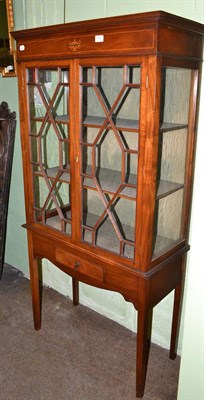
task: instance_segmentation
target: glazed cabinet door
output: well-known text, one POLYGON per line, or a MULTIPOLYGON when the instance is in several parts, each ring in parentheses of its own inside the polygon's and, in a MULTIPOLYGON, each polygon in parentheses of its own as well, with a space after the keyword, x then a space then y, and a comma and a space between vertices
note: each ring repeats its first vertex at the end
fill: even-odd
POLYGON ((32 66, 26 68, 26 86, 29 112, 28 121, 28 136, 30 155, 30 169, 32 177, 32 205, 33 221, 45 227, 48 227, 69 236, 72 234, 71 187, 70 148, 70 68, 67 64, 64 68, 55 64, 51 66, 44 65, 40 67, 32 66))
POLYGON ((91 246, 93 251, 107 250, 112 258, 116 255, 125 259, 134 260, 135 254, 135 238, 136 216, 138 156, 138 146, 140 127, 140 113, 142 62, 139 60, 127 59, 120 61, 108 60, 80 61, 79 93, 80 101, 79 122, 80 141, 79 146, 80 162, 80 206, 81 219, 79 229, 79 242, 85 246, 91 246))

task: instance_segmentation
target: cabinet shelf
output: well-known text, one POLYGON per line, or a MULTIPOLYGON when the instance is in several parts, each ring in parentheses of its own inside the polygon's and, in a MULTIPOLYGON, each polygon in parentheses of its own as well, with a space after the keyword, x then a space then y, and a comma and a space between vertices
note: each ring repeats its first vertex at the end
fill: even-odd
POLYGON ((69 123, 69 115, 59 115, 55 117, 55 121, 59 123, 69 123))
POLYGON ((170 123, 165 122, 161 124, 160 129, 160 133, 168 132, 173 131, 184 129, 188 127, 188 125, 186 124, 184 124, 170 123))
MULTIPOLYGON (((112 118, 114 124, 118 130, 137 132, 139 132, 139 122, 140 121, 136 120, 121 118, 112 118)), ((100 128, 103 124, 103 123, 106 118, 104 115, 104 117, 94 116, 87 116, 83 121, 83 126, 87 127, 96 128, 100 128)), ((161 133, 166 132, 184 129, 188 127, 188 125, 187 124, 183 124, 171 123, 163 122, 160 127, 160 131, 161 133)), ((55 122, 61 124, 69 124, 69 115, 59 115, 55 117, 54 118, 55 122)), ((44 118, 45 117, 32 117, 31 120, 34 121, 39 122, 43 122, 44 118)), ((109 122, 105 128, 108 129, 112 129, 111 124, 110 126, 109 122)))
MULTIPOLYGON (((115 125, 117 129, 122 130, 133 131, 138 132, 139 130, 139 122, 138 120, 134 120, 121 118, 114 118, 112 117, 113 122, 115 125)), ((100 128, 103 124, 106 117, 92 116, 87 116, 83 121, 83 126, 85 126, 95 128, 100 128)), ((108 129, 112 129, 111 124, 110 126, 109 122, 105 128, 108 129)))
MULTIPOLYGON (((97 180, 99 183, 102 190, 107 194, 114 195, 119 188, 122 182, 121 179, 121 172, 119 171, 112 170, 105 168, 100 168, 96 174, 97 180)), ((126 181, 121 190, 118 197, 122 197, 129 198, 135 200, 136 196, 136 175, 132 174, 126 174, 126 181)), ((85 172, 81 175, 84 176, 83 187, 90 189, 97 190, 97 189, 92 178, 92 170, 91 166, 87 166, 85 172)))
POLYGON ((184 186, 184 185, 179 183, 168 181, 160 180, 158 186, 156 198, 158 200, 171 194, 183 188, 184 186))
MULTIPOLYGON (((137 132, 139 131, 139 121, 130 119, 119 118, 115 117, 117 118, 112 118, 115 125, 118 130, 134 131, 137 132)), ((87 116, 83 121, 83 125, 88 127, 99 128, 102 126, 104 121, 106 117, 91 116, 87 116)), ((160 129, 160 133, 165 132, 179 130, 186 128, 187 128, 188 124, 184 124, 168 123, 165 122, 161 124, 160 129)), ((106 127, 106 129, 112 129, 111 125, 109 123, 106 127)))
MULTIPOLYGON (((96 174, 97 180, 103 192, 112 195, 114 195, 122 183, 121 178, 121 171, 112 170, 105 168, 100 168, 96 174)), ((137 193, 137 176, 133 174, 126 174, 126 181, 120 191, 118 197, 128 198, 135 201, 137 193)), ((158 183, 157 196, 156 195, 157 200, 167 196, 183 188, 183 184, 164 180, 160 180, 158 183)), ((86 168, 82 175, 84 179, 83 182, 83 187, 87 189, 97 190, 97 189, 92 178, 92 170, 91 166, 86 166, 86 168)), ((59 183, 60 182, 70 183, 70 165, 66 165, 63 170, 59 179, 59 183)), ((59 169, 58 167, 54 167, 45 170, 48 178, 55 181, 59 169)), ((42 171, 35 171, 34 175, 43 177, 42 171)))
MULTIPOLYGON (((60 178, 58 180, 59 182, 70 183, 70 165, 66 165, 63 170, 60 170, 61 172, 60 178)), ((57 176, 59 169, 59 167, 53 167, 44 170, 47 175, 48 178, 52 180, 55 180, 57 176)), ((34 175, 37 176, 43 177, 43 173, 40 171, 36 171, 35 170, 34 175)))
MULTIPOLYGON (((56 123, 63 124, 69 124, 69 115, 60 115, 53 117, 56 123)), ((30 120, 34 122, 43 122, 45 117, 41 116, 34 116, 36 117, 31 117, 30 120)))
MULTIPOLYGON (((121 184, 121 172, 107 169, 101 167, 99 172, 97 175, 99 183, 100 181, 100 186, 104 192, 113 195, 115 194, 121 184)), ((123 197, 128 198, 134 200, 136 199, 137 191, 137 176, 133 174, 126 174, 126 181, 124 184, 124 186, 118 195, 119 197, 123 197)), ((183 188, 183 184, 168 181, 160 180, 158 183, 157 195, 156 196, 157 200, 167 196, 183 188)), ((90 189, 97 190, 91 177, 91 166, 86 167, 86 173, 84 173, 84 178, 83 187, 90 189), (90 177, 86 177, 88 173, 90 177)))

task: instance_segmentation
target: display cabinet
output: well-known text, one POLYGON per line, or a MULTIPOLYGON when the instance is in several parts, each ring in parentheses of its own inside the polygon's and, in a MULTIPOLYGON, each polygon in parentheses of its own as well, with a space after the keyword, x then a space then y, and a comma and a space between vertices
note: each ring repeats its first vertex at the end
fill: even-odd
POLYGON ((40 329, 40 298, 38 268, 38 260, 45 258, 73 278, 73 305, 79 304, 79 282, 121 293, 127 301, 132 302, 138 312, 136 370, 136 397, 143 397, 150 342, 153 309, 170 291, 175 290, 170 351, 170 357, 174 358, 176 354, 176 341, 186 252, 189 250, 188 233, 192 184, 196 117, 204 28, 201 24, 162 12, 137 14, 71 23, 19 31, 12 33, 17 42, 18 76, 26 209, 26 225, 28 236, 30 271, 35 329, 40 329))

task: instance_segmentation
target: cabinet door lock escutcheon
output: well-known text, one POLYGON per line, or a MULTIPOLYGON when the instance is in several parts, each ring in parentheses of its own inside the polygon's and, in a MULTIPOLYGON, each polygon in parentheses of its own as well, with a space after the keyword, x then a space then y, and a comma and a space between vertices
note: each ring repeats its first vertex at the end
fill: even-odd
POLYGON ((74 267, 74 271, 77 271, 80 266, 80 262, 78 261, 76 261, 74 267))

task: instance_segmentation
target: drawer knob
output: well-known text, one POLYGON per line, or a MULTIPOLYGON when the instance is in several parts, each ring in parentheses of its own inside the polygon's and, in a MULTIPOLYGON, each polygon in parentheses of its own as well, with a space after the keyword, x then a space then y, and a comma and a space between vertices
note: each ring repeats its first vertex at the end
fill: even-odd
POLYGON ((74 267, 74 271, 77 271, 80 266, 80 262, 78 261, 76 261, 74 267))

